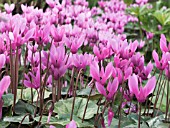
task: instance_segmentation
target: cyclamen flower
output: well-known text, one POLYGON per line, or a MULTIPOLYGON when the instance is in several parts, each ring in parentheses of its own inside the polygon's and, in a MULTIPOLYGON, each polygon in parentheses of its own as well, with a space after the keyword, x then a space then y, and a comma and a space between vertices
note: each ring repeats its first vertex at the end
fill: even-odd
POLYGON ((81 35, 80 37, 69 37, 69 38, 65 36, 64 35, 63 41, 64 41, 66 46, 69 48, 70 48, 70 50, 72 53, 73 54, 77 53, 78 49, 83 45, 85 39, 85 35, 81 35))
POLYGON ((113 97, 118 88, 119 82, 117 77, 112 81, 114 82, 110 82, 110 80, 107 86, 107 93, 106 91, 103 85, 102 85, 98 82, 96 82, 96 87, 99 93, 103 95, 109 100, 111 100, 113 97))
POLYGON ((8 88, 11 82, 10 77, 11 76, 4 76, 0 82, 0 120, 2 117, 2 109, 3 105, 2 96, 5 91, 7 91, 8 88))
POLYGON ((50 50, 50 58, 51 68, 50 66, 51 71, 54 76, 54 77, 56 80, 63 76, 65 73, 67 69, 68 65, 66 63, 68 56, 66 56, 65 49, 63 45, 59 46, 58 45, 57 49, 53 43, 50 50))
POLYGON ((153 58, 155 62, 156 67, 160 70, 164 70, 166 68, 167 64, 167 54, 165 53, 164 52, 160 61, 159 58, 159 57, 156 51, 154 50, 152 53, 153 58))
POLYGON ((110 76, 112 75, 112 71, 113 67, 112 62, 108 63, 108 64, 105 69, 105 71, 103 66, 101 66, 101 70, 99 70, 99 67, 98 62, 94 61, 90 66, 90 74, 92 77, 94 79, 98 82, 102 83, 100 84, 105 84, 105 83, 110 76))
POLYGON ((40 66, 38 66, 38 68, 36 72, 36 75, 35 75, 31 72, 27 73, 32 77, 32 83, 28 75, 25 74, 25 78, 26 78, 24 81, 24 85, 29 88, 33 88, 37 90, 40 86, 40 66))
POLYGON ((69 124, 67 124, 65 128, 77 128, 76 123, 73 119, 69 124))
POLYGON ((138 79, 137 75, 133 74, 133 75, 129 77, 128 81, 128 85, 129 87, 130 93, 135 94, 136 98, 137 98, 138 102, 145 102, 146 99, 148 95, 152 93, 156 85, 156 77, 154 76, 150 79, 148 81, 146 85, 144 86, 146 87, 142 87, 140 84, 140 89, 139 91, 138 83, 138 79))
POLYGON ((8 14, 12 12, 14 10, 15 6, 15 4, 12 4, 10 5, 6 3, 5 2, 4 7, 5 9, 8 14))

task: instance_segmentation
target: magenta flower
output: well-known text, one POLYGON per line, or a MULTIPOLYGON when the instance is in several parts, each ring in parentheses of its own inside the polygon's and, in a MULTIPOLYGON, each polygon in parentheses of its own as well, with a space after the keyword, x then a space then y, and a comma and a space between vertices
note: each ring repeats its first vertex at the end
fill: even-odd
POLYGON ((78 49, 83 45, 85 39, 85 35, 82 34, 79 38, 78 36, 77 38, 72 36, 68 38, 69 37, 64 36, 63 41, 64 39, 65 44, 69 49, 70 47, 70 51, 74 54, 77 53, 78 49))
POLYGON ((35 75, 31 72, 27 73, 32 77, 32 83, 28 75, 25 74, 26 81, 25 79, 24 81, 24 85, 29 88, 33 88, 37 90, 40 86, 40 69, 38 65, 38 68, 35 74, 37 75, 35 75))
POLYGON ((67 124, 65 128, 77 128, 76 122, 73 120, 68 124, 67 124))
POLYGON ((166 68, 167 64, 167 57, 166 53, 163 53, 162 56, 161 60, 159 60, 159 57, 156 51, 154 50, 152 53, 153 58, 155 62, 156 67, 161 70, 164 70, 166 68))
POLYGON ((6 3, 5 2, 4 7, 5 9, 8 14, 9 14, 14 10, 15 6, 15 4, 12 4, 10 5, 6 3))
POLYGON ((7 91, 8 88, 11 82, 10 77, 11 76, 4 76, 0 82, 0 120, 2 117, 2 109, 3 105, 2 96, 5 91, 7 91))
POLYGON ((100 44, 98 48, 96 45, 94 45, 93 50, 94 54, 98 57, 99 61, 104 59, 109 56, 109 48, 105 47, 101 44, 100 44))
POLYGON ((98 82, 96 82, 96 87, 99 93, 103 95, 109 100, 111 100, 113 97, 118 88, 119 82, 117 77, 112 81, 114 82, 110 82, 110 80, 107 87, 107 91, 106 93, 105 87, 98 82))
POLYGON ((156 85, 156 78, 155 76, 148 80, 147 85, 146 83, 145 87, 142 87, 142 85, 140 85, 140 89, 139 91, 138 83, 138 79, 137 75, 133 74, 133 75, 129 77, 128 81, 128 85, 129 87, 130 93, 135 94, 136 98, 137 98, 138 102, 144 102, 149 94, 152 93, 156 85))
POLYGON ((68 65, 66 63, 68 57, 65 52, 65 49, 63 45, 59 46, 56 48, 55 45, 52 44, 50 51, 50 58, 51 68, 50 66, 51 71, 54 76, 54 77, 56 80, 63 76, 65 73, 68 67, 68 65))
POLYGON ((4 54, 0 54, 0 71, 5 64, 6 60, 6 56, 4 54))
POLYGON ((110 76, 112 75, 112 71, 113 67, 112 62, 108 63, 108 64, 105 69, 105 71, 103 66, 102 66, 100 71, 99 68, 98 62, 94 61, 90 66, 90 74, 94 80, 95 79, 98 83, 99 81, 101 84, 105 84, 105 83, 110 76))

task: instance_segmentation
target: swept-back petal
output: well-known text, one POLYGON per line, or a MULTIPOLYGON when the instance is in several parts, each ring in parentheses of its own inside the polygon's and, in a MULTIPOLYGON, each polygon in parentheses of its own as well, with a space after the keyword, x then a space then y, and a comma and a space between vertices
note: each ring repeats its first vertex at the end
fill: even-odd
POLYGON ((3 94, 8 88, 11 82, 10 77, 11 76, 4 76, 0 82, 0 100, 3 94))
POLYGON ((102 85, 98 82, 95 83, 97 89, 99 93, 105 96, 106 96, 106 92, 104 86, 102 85))
POLYGON ((146 97, 151 93, 152 93, 156 85, 156 77, 154 76, 150 79, 149 79, 145 87, 144 86, 145 97, 146 97))
POLYGON ((168 50, 166 38, 164 34, 161 34, 160 43, 160 48, 162 52, 168 52, 168 50))
POLYGON ((107 97, 109 99, 111 99, 116 92, 118 88, 119 82, 118 77, 116 77, 111 84, 110 80, 107 87, 107 89, 109 93, 107 97))
POLYGON ((112 74, 113 69, 112 71, 113 67, 112 62, 108 63, 108 64, 105 69, 105 76, 107 80, 112 74))
POLYGON ((99 76, 100 78, 99 73, 99 67, 97 62, 95 60, 90 66, 90 74, 93 78, 94 79, 98 81, 100 81, 100 79, 99 76))
POLYGON ((160 67, 159 57, 156 51, 154 50, 152 53, 153 58, 157 67, 160 67))
POLYGON ((128 82, 128 84, 130 92, 136 95, 139 93, 138 83, 138 79, 136 75, 134 73, 133 75, 129 77, 128 82))
POLYGON ((4 54, 0 54, 0 71, 4 65, 6 61, 6 56, 4 54))

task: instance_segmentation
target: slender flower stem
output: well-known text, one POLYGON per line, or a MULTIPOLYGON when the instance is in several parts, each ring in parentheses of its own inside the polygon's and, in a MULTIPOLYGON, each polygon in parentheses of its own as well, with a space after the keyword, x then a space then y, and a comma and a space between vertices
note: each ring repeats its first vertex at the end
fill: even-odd
POLYGON ((15 65, 15 79, 14 92, 14 97, 13 106, 15 109, 15 104, 17 95, 17 91, 18 81, 18 64, 19 60, 18 62, 19 58, 18 51, 19 50, 17 46, 16 54, 15 65))
POLYGON ((23 118, 21 121, 21 122, 18 127, 19 128, 20 128, 23 122, 27 116, 31 117, 32 119, 32 115, 29 113, 27 113, 23 118))
POLYGON ((98 101, 97 103, 98 107, 97 112, 96 114, 94 123, 94 127, 96 127, 95 124, 97 121, 98 116, 100 107, 100 104, 103 96, 101 96, 98 101))
MULTIPOLYGON (((164 96, 165 90, 164 92, 165 88, 165 87, 167 83, 167 80, 163 85, 163 89, 161 98, 160 103, 158 109, 159 111, 162 104, 162 101, 164 96)), ((156 117, 158 115, 158 111, 157 110, 156 117)))
POLYGON ((139 103, 139 109, 138 122, 138 128, 140 128, 141 116, 141 103, 139 103))
POLYGON ((36 90, 38 95, 36 102, 36 107, 34 111, 34 117, 35 119, 36 115, 38 104, 39 97, 40 95, 38 90, 36 90))
MULTIPOLYGON (((156 86, 152 94, 151 100, 149 104, 147 114, 149 113, 150 108, 153 98, 154 94, 156 90, 156 86)), ((157 85, 159 81, 162 77, 162 71, 161 71, 158 77, 156 84, 157 85)))
POLYGON ((54 76, 52 76, 52 99, 55 104, 56 101, 56 86, 54 78, 54 76))
POLYGON ((71 114, 70 119, 70 121, 72 121, 74 108, 76 96, 76 92, 78 85, 78 81, 81 75, 83 69, 80 69, 80 70, 77 77, 76 81, 76 85, 73 91, 74 94, 72 95, 74 96, 73 101, 71 114))
POLYGON ((118 128, 120 128, 121 122, 121 109, 123 100, 124 90, 124 84, 123 82, 122 87, 121 100, 119 108, 119 113, 118 111, 119 115, 119 119, 118 128))
POLYGON ((57 88, 58 86, 57 91, 57 101, 59 101, 61 97, 62 84, 60 82, 60 77, 57 81, 58 83, 58 84, 57 88))
POLYGON ((83 123, 85 116, 88 105, 89 99, 90 101, 90 96, 94 87, 94 84, 92 82, 93 86, 91 88, 87 101, 84 112, 82 120, 82 124, 83 123))
POLYGON ((43 96, 43 91, 42 78, 42 71, 41 73, 42 69, 42 64, 41 66, 42 61, 41 54, 42 46, 40 46, 39 54, 40 66, 40 111, 39 112, 41 113, 39 113, 41 116, 43 105, 43 99, 44 101, 43 96))
POLYGON ((158 101, 159 97, 162 87, 162 86, 166 80, 166 77, 161 85, 161 80, 159 83, 158 91, 157 92, 155 101, 153 110, 153 114, 154 114, 156 107, 156 105, 158 101))
POLYGON ((168 112, 169 108, 169 82, 168 80, 167 89, 166 102, 166 110, 165 117, 165 121, 168 121, 168 116, 169 110, 168 112))
POLYGON ((71 92, 71 89, 74 83, 74 76, 75 68, 73 66, 72 70, 70 83, 70 86, 67 92, 65 100, 66 99, 67 99, 69 92, 70 90, 71 92))
POLYGON ((49 100, 45 105, 43 109, 39 119, 38 126, 40 125, 43 114, 45 109, 49 103, 51 103, 51 107, 50 108, 54 109, 54 102, 51 100, 49 100))
MULTIPOLYGON (((28 54, 28 47, 26 45, 26 49, 24 59, 24 64, 23 75, 25 74, 26 64, 26 62, 28 54)), ((23 77, 22 82, 21 95, 21 100, 23 98, 23 94, 24 84, 24 79, 26 78, 23 77)))

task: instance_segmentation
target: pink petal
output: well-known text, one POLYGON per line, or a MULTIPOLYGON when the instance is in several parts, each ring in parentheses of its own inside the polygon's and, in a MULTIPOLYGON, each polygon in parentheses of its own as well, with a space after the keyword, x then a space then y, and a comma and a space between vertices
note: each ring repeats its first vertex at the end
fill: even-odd
POLYGON ((104 86, 97 82, 95 83, 96 85, 96 87, 99 93, 105 96, 106 96, 106 92, 104 86))
POLYGON ((125 70, 125 74, 124 78, 126 81, 131 74, 132 74, 132 67, 130 67, 125 70))
POLYGON ((161 34, 160 43, 160 48, 162 52, 168 52, 168 50, 166 38, 164 34, 161 34))
POLYGON ((106 67, 105 70, 105 76, 107 80, 112 74, 112 72, 113 66, 111 61, 106 67))
POLYGON ((139 93, 138 84, 138 79, 136 75, 134 73, 133 75, 129 77, 128 81, 128 85, 129 87, 130 93, 132 93, 136 95, 139 93))
POLYGON ((108 93, 109 91, 108 97, 109 99, 112 98, 116 91, 117 91, 119 83, 117 76, 113 81, 111 84, 110 80, 107 87, 108 93))
POLYGON ((96 61, 94 62, 90 65, 90 74, 93 78, 94 79, 98 81, 100 81, 99 74, 99 67, 97 62, 96 61))
POLYGON ((160 67, 159 57, 156 51, 154 50, 152 53, 153 58, 157 67, 160 67))
POLYGON ((69 124, 66 125, 66 128, 77 128, 76 123, 73 119, 69 124))
POLYGON ((24 80, 24 86, 30 88, 35 88, 35 87, 30 81, 24 80))
POLYGON ((0 100, 2 96, 5 91, 7 91, 8 88, 11 82, 10 77, 11 76, 4 76, 0 82, 0 100))
POLYGON ((114 118, 114 113, 110 107, 108 110, 108 126, 110 126, 112 122, 113 116, 114 118))
POLYGON ((34 36, 35 29, 33 28, 28 31, 27 32, 24 38, 25 40, 26 43, 31 37, 32 39, 33 34, 34 36))
POLYGON ((146 97, 151 93, 152 93, 156 85, 156 77, 154 76, 150 79, 149 79, 145 87, 144 88, 145 95, 146 97))
POLYGON ((4 54, 0 54, 0 71, 5 64, 6 60, 6 56, 4 54))

